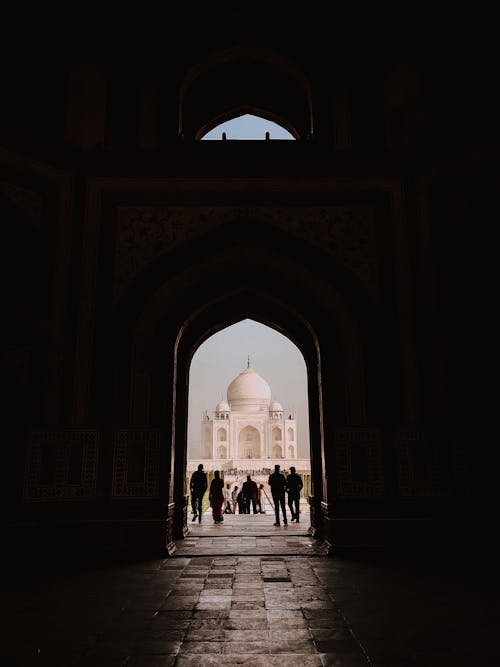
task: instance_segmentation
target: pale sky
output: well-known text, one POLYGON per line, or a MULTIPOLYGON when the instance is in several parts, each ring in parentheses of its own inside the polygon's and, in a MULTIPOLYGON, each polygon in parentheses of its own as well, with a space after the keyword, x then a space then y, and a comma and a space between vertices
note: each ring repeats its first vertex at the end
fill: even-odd
POLYGON ((286 130, 276 123, 250 114, 245 114, 223 123, 214 128, 202 137, 202 140, 221 140, 222 136, 222 132, 226 132, 226 136, 227 140, 235 139, 242 140, 265 140, 265 133, 270 132, 270 139, 294 140, 294 137, 286 130))
POLYGON ((299 349, 287 338, 273 329, 249 319, 246 319, 215 334, 202 344, 195 354, 190 367, 189 390, 188 457, 197 458, 200 454, 201 420, 202 410, 207 409, 211 418, 217 402, 227 399, 226 393, 228 384, 247 367, 247 358, 250 354, 250 366, 270 385, 272 398, 282 404, 284 412, 288 413, 295 407, 297 423, 297 457, 309 457, 309 433, 306 365, 299 349))

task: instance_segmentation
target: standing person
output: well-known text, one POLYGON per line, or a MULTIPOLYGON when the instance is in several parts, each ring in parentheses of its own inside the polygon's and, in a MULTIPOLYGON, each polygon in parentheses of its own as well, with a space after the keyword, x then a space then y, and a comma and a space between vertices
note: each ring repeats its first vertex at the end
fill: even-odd
POLYGON ((287 525, 287 521, 285 501, 286 479, 284 475, 280 471, 280 464, 275 464, 275 472, 270 475, 269 474, 268 483, 270 487, 274 505, 276 521, 273 525, 278 527, 280 524, 280 519, 279 510, 281 505, 284 525, 287 525))
POLYGON ((224 513, 232 513, 231 500, 230 483, 225 484, 224 493, 224 513))
POLYGON ((236 514, 236 511, 238 503, 238 486, 235 486, 232 492, 231 491, 232 504, 232 508, 233 514, 236 514))
POLYGON ((219 523, 223 521, 222 507, 224 500, 223 490, 224 486, 224 482, 220 475, 220 470, 214 470, 214 477, 211 482, 209 492, 209 500, 213 515, 214 523, 219 523))
POLYGON ((265 497, 265 489, 263 484, 261 483, 258 488, 258 498, 259 512, 261 513, 265 513, 264 507, 265 497))
POLYGON ((190 488, 192 508, 193 514, 192 521, 196 521, 197 516, 200 524, 202 520, 202 505, 203 497, 207 489, 208 483, 206 474, 203 470, 203 464, 199 464, 197 471, 194 471, 190 480, 190 488))
POLYGON ((250 501, 252 504, 252 509, 254 514, 259 513, 257 512, 258 492, 258 488, 256 482, 252 480, 250 475, 247 475, 247 478, 242 487, 242 491, 245 496, 246 500, 246 513, 249 514, 250 512, 250 501))
POLYGON ((237 495, 238 511, 239 514, 246 514, 246 502, 245 497, 242 488, 237 495))
POLYGON ((288 497, 288 504, 291 514, 291 521, 299 522, 300 491, 303 487, 303 483, 300 475, 296 474, 296 468, 293 466, 290 467, 290 473, 286 478, 288 497))

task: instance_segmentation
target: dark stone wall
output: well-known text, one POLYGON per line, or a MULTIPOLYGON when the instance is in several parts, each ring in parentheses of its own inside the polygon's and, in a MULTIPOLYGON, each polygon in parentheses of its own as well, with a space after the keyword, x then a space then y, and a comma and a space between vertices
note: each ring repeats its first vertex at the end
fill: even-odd
POLYGON ((35 541, 60 549, 169 551, 185 531, 185 462, 188 366, 196 348, 214 331, 249 316, 288 335, 304 354, 308 371, 312 456, 311 524, 314 535, 327 537, 333 550, 455 544, 465 522, 470 544, 487 544, 493 511, 496 459, 484 380, 491 364, 492 279, 488 257, 498 188, 498 136, 488 77, 488 58, 465 69, 461 50, 452 65, 432 39, 425 49, 395 33, 398 48, 372 51, 373 40, 365 36, 351 59, 342 59, 342 43, 328 41, 321 23, 294 25, 276 35, 270 19, 264 28, 234 16, 232 39, 217 25, 204 38, 198 23, 179 22, 182 44, 150 42, 133 57, 122 34, 83 42, 60 33, 65 55, 45 51, 36 62, 19 53, 6 76, 1 145, 0 205, 4 222, 2 364, 3 368, 6 492, 12 550, 27 548, 35 541), (196 142, 199 130, 239 107, 262 108, 297 130, 297 142, 196 142), (406 79, 392 74, 409 63, 419 85, 398 90, 406 79), (313 26, 318 34, 313 49, 295 38, 313 26), (71 95, 88 101, 88 128, 71 95), (75 84, 75 73, 84 66, 85 78, 75 84))

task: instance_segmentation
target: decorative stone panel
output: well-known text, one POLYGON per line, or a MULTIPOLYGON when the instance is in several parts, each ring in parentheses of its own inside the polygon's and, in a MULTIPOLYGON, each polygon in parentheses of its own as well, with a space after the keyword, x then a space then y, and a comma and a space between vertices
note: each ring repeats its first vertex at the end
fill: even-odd
POLYGON ((114 272, 114 297, 116 301, 124 289, 143 268, 169 250, 209 230, 242 218, 261 220, 281 229, 325 250, 357 276, 365 287, 375 294, 378 290, 378 273, 375 231, 372 209, 368 207, 334 207, 330 206, 314 207, 297 206, 291 207, 268 207, 172 206, 118 207, 117 214, 116 249, 114 272))
POLYGON ((159 498, 160 484, 160 431, 156 429, 121 429, 115 433, 114 446, 113 475, 113 499, 154 499, 159 498))
POLYGON ((0 193, 6 197, 16 206, 23 211, 24 214, 39 226, 41 219, 43 204, 42 196, 38 193, 5 181, 0 181, 0 193))
POLYGON ((464 498, 468 496, 470 489, 467 471, 467 461, 462 431, 458 429, 424 428, 405 428, 396 430, 395 439, 395 444, 398 462, 398 475, 399 493, 401 497, 416 498, 464 498))
POLYGON ((30 433, 26 463, 23 500, 27 503, 40 502, 85 501, 95 500, 96 494, 99 435, 96 430, 82 429, 69 429, 55 430, 37 429, 30 433))
POLYGON ((349 427, 337 429, 335 437, 335 445, 337 492, 338 496, 344 498, 367 498, 380 497, 384 495, 384 474, 380 435, 379 430, 375 428, 349 427))

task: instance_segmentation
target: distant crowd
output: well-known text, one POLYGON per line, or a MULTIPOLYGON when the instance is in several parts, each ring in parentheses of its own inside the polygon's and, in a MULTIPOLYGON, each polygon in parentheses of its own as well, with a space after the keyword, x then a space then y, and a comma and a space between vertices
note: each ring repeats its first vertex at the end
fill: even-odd
POLYGON ((199 464, 197 469, 192 475, 190 481, 190 489, 192 509, 192 520, 201 523, 203 498, 207 490, 209 491, 209 500, 214 523, 218 524, 223 522, 225 514, 250 514, 252 509, 253 514, 266 513, 264 508, 266 498, 274 509, 276 520, 274 526, 281 526, 280 509, 284 526, 288 523, 286 508, 287 503, 291 516, 291 521, 299 522, 299 514, 300 494, 303 487, 302 478, 296 472, 295 467, 291 466, 289 474, 285 476, 280 470, 280 465, 276 464, 273 473, 269 474, 268 483, 271 493, 272 501, 268 498, 264 485, 259 485, 251 478, 251 474, 247 474, 246 479, 241 488, 235 485, 231 490, 231 483, 225 483, 218 470, 214 471, 214 476, 208 489, 208 479, 203 469, 203 464, 199 464), (285 502, 288 495, 288 503, 285 502))

